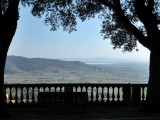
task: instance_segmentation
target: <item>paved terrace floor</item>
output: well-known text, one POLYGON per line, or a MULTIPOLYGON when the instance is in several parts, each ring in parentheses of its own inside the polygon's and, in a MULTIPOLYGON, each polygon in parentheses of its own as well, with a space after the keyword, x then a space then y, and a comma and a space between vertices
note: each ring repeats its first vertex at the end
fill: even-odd
POLYGON ((83 106, 75 107, 63 106, 59 107, 58 105, 50 106, 52 105, 45 105, 41 106, 32 106, 14 107, 16 106, 8 107, 7 110, 8 112, 12 114, 13 115, 9 118, 4 119, 7 120, 160 120, 160 114, 146 113, 142 113, 137 111, 137 108, 129 107, 114 107, 103 105, 86 105, 84 110, 83 106))

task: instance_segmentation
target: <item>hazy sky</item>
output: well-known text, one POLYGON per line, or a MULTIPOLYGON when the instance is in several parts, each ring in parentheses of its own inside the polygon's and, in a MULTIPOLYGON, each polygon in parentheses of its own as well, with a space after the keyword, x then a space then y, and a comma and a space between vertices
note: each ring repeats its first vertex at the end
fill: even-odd
POLYGON ((71 33, 63 32, 61 28, 57 31, 50 31, 50 27, 45 25, 43 22, 45 20, 42 18, 33 17, 31 14, 29 9, 21 7, 20 10, 20 18, 18 22, 18 27, 12 43, 9 50, 8 55, 15 55, 28 57, 53 58, 71 58, 69 57, 78 58, 99 57, 127 59, 136 60, 143 60, 148 61, 149 59, 149 51, 140 45, 138 45, 139 51, 139 52, 126 53, 122 53, 122 49, 112 50, 113 46, 110 44, 110 40, 103 40, 103 38, 100 33, 101 27, 101 21, 97 19, 92 19, 84 22, 78 21, 77 31, 71 33))

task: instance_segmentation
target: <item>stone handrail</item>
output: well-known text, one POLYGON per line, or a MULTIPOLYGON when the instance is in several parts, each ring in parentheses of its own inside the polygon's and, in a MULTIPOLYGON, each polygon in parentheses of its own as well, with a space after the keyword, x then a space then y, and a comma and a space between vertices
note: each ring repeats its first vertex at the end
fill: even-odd
POLYGON ((122 84, 94 83, 57 83, 51 84, 47 83, 49 84, 5 84, 6 99, 6 103, 9 104, 37 104, 38 100, 38 93, 43 91, 44 92, 87 92, 88 94, 88 102, 91 103, 100 103, 113 104, 118 105, 116 104, 133 105, 139 105, 144 102, 145 102, 146 98, 147 90, 147 84, 122 84))

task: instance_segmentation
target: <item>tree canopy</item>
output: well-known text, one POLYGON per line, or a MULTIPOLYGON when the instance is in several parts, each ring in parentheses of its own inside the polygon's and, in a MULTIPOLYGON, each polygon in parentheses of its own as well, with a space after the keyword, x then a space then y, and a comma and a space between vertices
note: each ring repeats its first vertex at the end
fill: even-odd
MULTIPOLYGON (((51 26, 51 30, 55 31, 62 25, 63 30, 71 32, 76 31, 77 19, 78 18, 84 21, 88 19, 93 18, 98 14, 99 19, 102 19, 102 28, 101 33, 105 39, 110 38, 114 48, 122 48, 123 51, 132 51, 133 49, 137 49, 137 39, 145 48, 146 46, 149 50, 151 49, 150 42, 150 34, 154 34, 155 32, 159 31, 160 11, 160 0, 20 0, 23 6, 31 6, 32 10, 31 13, 35 16, 40 17, 45 14, 45 23, 51 26)), ((0 9, 2 14, 6 12, 9 7, 11 0, 1 0, 1 7, 0 9)))
MULTIPOLYGON (((160 19, 160 1, 158 0, 102 0, 20 0, 23 6, 31 6, 32 9, 31 12, 34 16, 40 17, 44 15, 46 20, 44 20, 47 25, 51 26, 51 30, 55 31, 62 26, 63 30, 69 32, 76 31, 77 19, 78 18, 84 21, 88 19, 93 18, 97 15, 102 21, 102 26, 101 33, 105 39, 110 38, 114 49, 118 48, 122 48, 123 51, 132 51, 133 49, 137 49, 137 40, 145 47, 150 48, 150 44, 148 38, 153 31, 159 31, 158 27, 160 19)), ((1 0, 2 2, 1 9, 4 14, 7 10, 10 0, 1 0)))
POLYGON ((34 16, 40 17, 45 14, 45 23, 51 26, 51 30, 57 30, 62 25, 63 30, 71 32, 76 31, 77 19, 78 18, 84 21, 88 19, 93 18, 97 15, 102 21, 102 26, 101 33, 105 39, 110 38, 114 49, 118 48, 122 48, 123 51, 131 51, 135 49, 137 50, 137 40, 145 47, 150 48, 150 42, 149 38, 152 31, 159 31, 158 24, 159 26, 160 6, 160 1, 158 0, 102 0, 20 0, 24 6, 29 5, 27 6, 32 6, 32 11, 31 11, 34 16))

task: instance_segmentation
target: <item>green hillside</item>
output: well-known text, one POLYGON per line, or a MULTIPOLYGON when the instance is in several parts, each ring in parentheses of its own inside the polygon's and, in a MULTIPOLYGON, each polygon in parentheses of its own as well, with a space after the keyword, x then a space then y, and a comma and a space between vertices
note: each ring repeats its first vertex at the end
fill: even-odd
POLYGON ((116 62, 111 63, 111 62, 104 64, 94 64, 90 65, 79 61, 64 61, 55 59, 33 58, 28 58, 17 56, 8 56, 6 65, 5 76, 5 83, 147 83, 148 77, 148 65, 147 63, 125 62, 116 62))
POLYGON ((90 71, 95 70, 96 67, 89 65, 79 61, 65 61, 54 59, 36 58, 29 58, 18 56, 8 56, 7 59, 6 65, 5 74, 10 74, 27 73, 46 73, 50 72, 55 73, 59 73, 65 71, 75 72, 76 71, 90 71))

